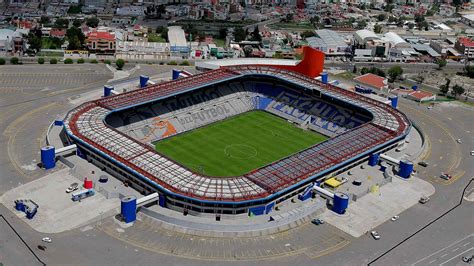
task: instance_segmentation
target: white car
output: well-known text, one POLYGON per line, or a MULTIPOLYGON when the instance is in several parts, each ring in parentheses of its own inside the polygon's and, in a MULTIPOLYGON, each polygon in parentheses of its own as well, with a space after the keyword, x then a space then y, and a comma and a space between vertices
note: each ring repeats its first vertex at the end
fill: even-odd
POLYGON ((43 243, 44 242, 51 243, 52 241, 53 240, 49 237, 46 237, 42 238, 43 243))
POLYGON ((400 217, 397 215, 396 215, 392 217, 391 220, 392 221, 397 221, 400 217))
POLYGON ((66 189, 66 193, 70 193, 76 190, 78 190, 79 186, 79 184, 77 183, 73 183, 66 189))
POLYGON ((377 231, 371 231, 371 233, 372 237, 376 240, 379 240, 380 238, 380 236, 377 231))
POLYGON ((457 139, 457 141, 456 139, 457 143, 461 144, 462 143, 461 139, 457 139))

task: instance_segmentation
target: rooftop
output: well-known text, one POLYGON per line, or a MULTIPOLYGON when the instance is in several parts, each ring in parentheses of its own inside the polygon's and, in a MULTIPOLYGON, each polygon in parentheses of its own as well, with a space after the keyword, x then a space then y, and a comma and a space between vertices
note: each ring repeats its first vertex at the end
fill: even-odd
POLYGON ((461 37, 458 39, 459 43, 460 43, 464 46, 469 47, 474 47, 474 41, 472 39, 465 37, 461 37))
POLYGON ((114 41, 115 39, 115 35, 108 32, 102 32, 93 31, 88 33, 87 36, 90 39, 105 39, 114 41))
POLYGON ((386 79, 385 78, 371 73, 368 73, 354 78, 354 80, 370 86, 374 88, 381 89, 386 85, 385 82, 386 79))
POLYGON ((407 94, 417 99, 421 100, 428 97, 432 97, 433 95, 432 93, 424 91, 414 91, 414 92, 407 94))

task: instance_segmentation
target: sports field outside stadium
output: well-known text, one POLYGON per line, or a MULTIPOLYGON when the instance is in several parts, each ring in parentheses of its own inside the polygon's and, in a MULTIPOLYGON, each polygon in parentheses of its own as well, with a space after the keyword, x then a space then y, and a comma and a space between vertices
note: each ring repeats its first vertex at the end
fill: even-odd
POLYGON ((310 130, 303 130, 281 118, 263 111, 251 111, 172 137, 154 143, 157 151, 165 155, 192 170, 206 175, 219 177, 232 176, 239 176, 283 158, 328 139, 327 137, 310 130))

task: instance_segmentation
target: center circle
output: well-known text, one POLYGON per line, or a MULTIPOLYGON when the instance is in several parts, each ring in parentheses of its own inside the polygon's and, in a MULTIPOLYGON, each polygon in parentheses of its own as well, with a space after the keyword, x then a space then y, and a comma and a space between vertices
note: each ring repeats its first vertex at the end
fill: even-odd
POLYGON ((226 146, 224 151, 227 156, 232 158, 239 159, 247 159, 252 158, 257 156, 257 150, 253 147, 249 145, 245 144, 232 144, 226 146))

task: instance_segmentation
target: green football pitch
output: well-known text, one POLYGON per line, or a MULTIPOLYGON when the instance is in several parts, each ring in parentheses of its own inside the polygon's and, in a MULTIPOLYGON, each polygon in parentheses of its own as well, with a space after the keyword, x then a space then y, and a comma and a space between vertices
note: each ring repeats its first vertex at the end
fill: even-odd
POLYGON ((167 156, 194 171, 211 176, 239 176, 288 156, 327 139, 327 137, 312 131, 301 129, 279 117, 262 111, 252 111, 224 120, 154 143, 157 151, 167 156))

